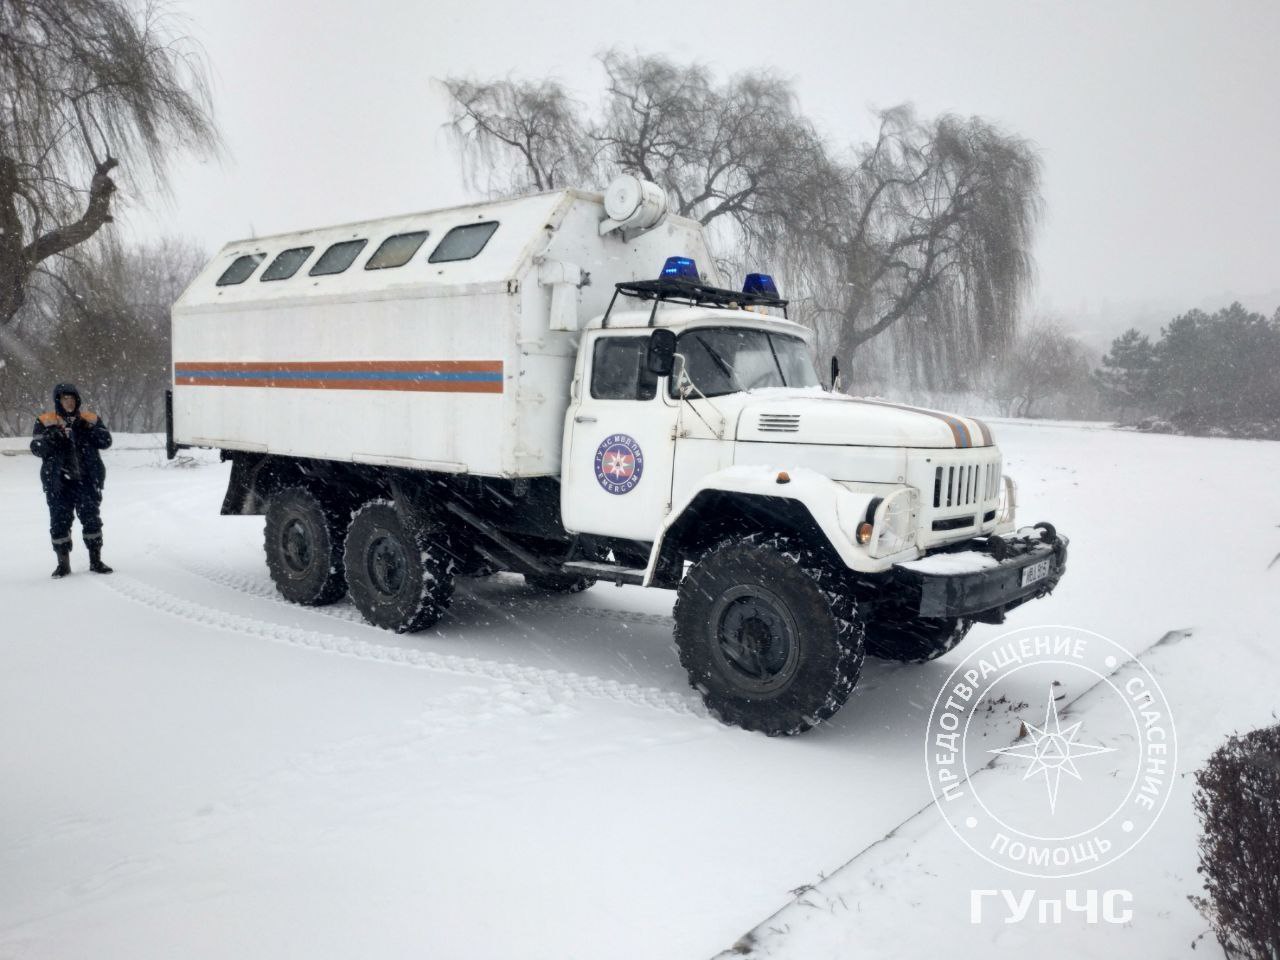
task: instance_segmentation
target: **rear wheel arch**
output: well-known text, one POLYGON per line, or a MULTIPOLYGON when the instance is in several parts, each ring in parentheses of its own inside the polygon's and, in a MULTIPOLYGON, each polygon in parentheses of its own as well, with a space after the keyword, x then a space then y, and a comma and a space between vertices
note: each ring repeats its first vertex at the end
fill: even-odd
POLYGON ((348 465, 327 461, 237 451, 231 454, 232 469, 222 510, 223 515, 261 515, 266 513, 271 498, 280 491, 293 487, 305 487, 329 509, 348 516, 364 502, 387 494, 381 477, 348 465))

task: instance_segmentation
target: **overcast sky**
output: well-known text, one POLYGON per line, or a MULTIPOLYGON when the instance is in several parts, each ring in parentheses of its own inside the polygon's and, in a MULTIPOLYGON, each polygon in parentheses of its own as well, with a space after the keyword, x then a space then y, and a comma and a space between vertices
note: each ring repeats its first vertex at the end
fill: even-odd
POLYGON ((587 97, 597 94, 602 76, 593 54, 612 46, 705 61, 722 74, 770 67, 794 81, 803 108, 833 142, 849 145, 870 136, 869 108, 912 100, 923 113, 980 114, 1035 142, 1043 156, 1046 214, 1037 250, 1039 278, 1035 304, 1089 326, 1152 309, 1214 304, 1236 296, 1269 313, 1280 305, 1280 2, 957 2, 653 3, 366 0, 272 0, 177 0, 212 67, 217 117, 228 149, 222 161, 178 164, 171 201, 129 216, 135 232, 188 235, 212 252, 228 239, 444 206, 469 197, 446 131, 447 103, 433 79, 451 75, 558 77, 587 97))

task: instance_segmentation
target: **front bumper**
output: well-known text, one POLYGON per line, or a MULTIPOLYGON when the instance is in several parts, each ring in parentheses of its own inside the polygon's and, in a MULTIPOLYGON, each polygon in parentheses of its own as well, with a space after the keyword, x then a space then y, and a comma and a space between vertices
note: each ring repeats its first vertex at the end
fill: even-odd
POLYGON ((1000 623, 1007 611, 1025 602, 1048 594, 1056 587, 1066 569, 1068 539, 1049 528, 1028 535, 1005 538, 992 537, 966 545, 967 550, 978 550, 1000 558, 997 566, 961 573, 938 573, 915 570, 899 565, 893 566, 893 576, 900 591, 901 603, 914 617, 947 618, 967 617, 985 622, 1000 623), (1048 562, 1048 573, 1041 578, 1023 586, 1024 570, 1044 561, 1048 562))

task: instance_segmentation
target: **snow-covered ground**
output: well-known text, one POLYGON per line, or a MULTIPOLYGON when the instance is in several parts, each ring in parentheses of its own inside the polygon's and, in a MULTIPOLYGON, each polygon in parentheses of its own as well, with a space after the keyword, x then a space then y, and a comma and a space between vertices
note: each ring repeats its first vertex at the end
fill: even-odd
MULTIPOLYGON (((168 465, 153 438, 121 437, 108 457, 105 554, 118 573, 93 577, 78 546, 71 579, 56 583, 36 465, 19 443, 0 442, 0 559, 0 958, 155 957, 711 958, 752 928, 753 955, 775 957, 1092 956, 1215 956, 1214 943, 1190 944, 1206 927, 1185 898, 1198 890, 1190 774, 1226 733, 1271 721, 1280 696, 1280 561, 1280 454, 1280 444, 1140 435, 1077 425, 999 424, 1008 471, 1019 479, 1022 520, 1050 519, 1073 539, 1069 573, 1054 596, 1016 611, 1004 627, 980 626, 957 652, 924 667, 869 662, 851 703, 830 723, 798 739, 771 739, 722 727, 704 715, 671 647, 671 594, 600 585, 580 596, 543 598, 511 576, 463 582, 450 615, 433 629, 404 638, 364 626, 350 604, 310 611, 277 600, 262 562, 262 519, 218 516, 228 469, 210 454, 168 465), (1171 700, 1180 740, 1180 777, 1164 817, 1129 857, 1086 879, 1039 883, 999 873, 960 843, 931 804, 921 747, 933 699, 968 648, 1018 626, 1076 624, 1139 652, 1171 700), (994 909, 985 924, 970 924, 971 888, 1010 888, 1054 895, 1071 886, 1131 889, 1134 919, 1122 926, 1006 924, 994 909)), ((1101 740, 1120 723, 1077 688, 1064 698, 1101 740)), ((991 742, 1010 742, 1020 722, 1012 709, 984 719, 991 742)), ((1038 680, 1027 678, 1009 693, 1043 702, 1038 680)))

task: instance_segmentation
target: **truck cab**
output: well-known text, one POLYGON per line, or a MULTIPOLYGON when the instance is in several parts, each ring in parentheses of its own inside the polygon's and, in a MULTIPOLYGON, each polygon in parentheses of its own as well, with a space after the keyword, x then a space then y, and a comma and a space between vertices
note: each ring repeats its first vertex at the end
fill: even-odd
POLYGON ((809 330, 785 317, 785 303, 771 286, 768 295, 705 286, 693 267, 685 277, 617 286, 620 295, 651 303, 646 309, 611 308, 584 330, 565 419, 561 514, 565 528, 616 557, 649 555, 642 568, 571 561, 574 570, 678 591, 676 636, 686 666, 716 714, 772 732, 771 720, 742 705, 778 700, 801 670, 783 652, 804 646, 803 634, 822 635, 828 649, 848 648, 806 683, 822 691, 791 726, 814 723, 856 672, 863 650, 890 659, 923 662, 953 649, 978 619, 998 623, 1009 609, 1052 589, 1065 570, 1066 541, 1047 523, 1014 534, 1014 490, 988 425, 977 419, 842 393, 822 384, 812 361, 809 330), (810 607, 826 610, 807 624, 796 603, 814 583, 834 586, 810 592, 810 607), (732 702, 734 684, 755 696, 732 702), (769 588, 792 580, 790 591, 769 588))

